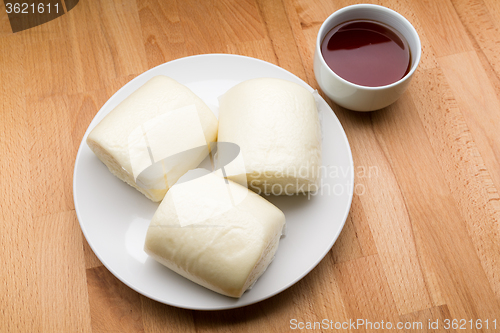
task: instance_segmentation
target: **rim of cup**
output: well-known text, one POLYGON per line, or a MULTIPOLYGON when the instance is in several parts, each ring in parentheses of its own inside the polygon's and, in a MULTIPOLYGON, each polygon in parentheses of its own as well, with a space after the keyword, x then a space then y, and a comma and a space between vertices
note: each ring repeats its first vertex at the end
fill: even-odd
MULTIPOLYGON (((410 78, 417 68, 420 61, 421 53, 421 44, 419 36, 416 30, 410 22, 401 14, 389 8, 383 6, 372 4, 356 4, 344 7, 331 14, 322 24, 319 30, 316 41, 316 51, 320 54, 319 58, 323 66, 339 79, 345 83, 350 85, 353 87, 371 90, 380 90, 389 88, 400 84, 410 78), (380 22, 389 25, 400 33, 407 39, 411 54, 413 59, 415 51, 417 51, 410 70, 404 77, 390 84, 381 86, 366 86, 357 84, 349 81, 343 78, 333 71, 326 62, 321 51, 321 45, 327 33, 336 26, 344 22, 340 22, 334 26, 326 28, 326 25, 337 16, 345 12, 363 8, 368 9, 372 9, 386 12, 394 16, 407 26, 411 32, 416 38, 417 50, 414 50, 410 45, 407 36, 403 34, 400 30, 385 22, 380 22)), ((357 19, 370 19, 363 17, 358 17, 357 19)))

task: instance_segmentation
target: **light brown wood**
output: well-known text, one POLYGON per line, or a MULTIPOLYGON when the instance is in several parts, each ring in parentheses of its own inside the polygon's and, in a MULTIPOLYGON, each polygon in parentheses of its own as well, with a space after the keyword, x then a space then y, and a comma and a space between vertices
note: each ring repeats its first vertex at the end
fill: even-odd
POLYGON ((356 2, 349 0, 223 0, 219 1, 97 0, 80 2, 72 11, 43 25, 13 34, 3 6, 0 10, 0 236, 2 269, 0 273, 0 332, 283 332, 292 330, 290 319, 300 322, 366 320, 373 322, 422 322, 421 328, 415 326, 407 332, 445 331, 445 319, 466 319, 468 331, 491 331, 494 319, 500 331, 500 81, 500 6, 497 0, 448 0, 430 1, 391 0, 369 1, 397 10, 412 22, 422 39, 422 60, 408 91, 394 105, 372 113, 356 113, 331 104, 348 136, 353 154, 357 188, 346 225, 334 247, 313 271, 291 288, 268 300, 240 309, 212 313, 179 309, 152 301, 122 284, 99 261, 83 237, 75 214, 72 193, 72 174, 77 150, 86 128, 99 109, 116 90, 145 70, 175 58, 204 53, 235 53, 260 58, 287 69, 317 88, 312 63, 316 34, 323 20, 337 9, 356 2), (482 329, 468 328, 479 319, 483 321, 482 329), (439 319, 439 329, 433 330, 427 325, 439 319))

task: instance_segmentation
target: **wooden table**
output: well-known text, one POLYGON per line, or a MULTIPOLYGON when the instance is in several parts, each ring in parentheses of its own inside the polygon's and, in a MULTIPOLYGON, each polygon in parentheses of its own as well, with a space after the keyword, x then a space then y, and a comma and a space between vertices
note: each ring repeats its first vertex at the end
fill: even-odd
POLYGON ((428 331, 429 323, 439 320, 439 332, 455 323, 463 327, 486 331, 486 319, 491 332, 495 320, 500 331, 500 96, 500 3, 496 0, 384 0, 376 2, 400 12, 411 21, 420 35, 424 54, 408 91, 393 106, 371 113, 356 113, 331 104, 347 134, 353 153, 357 188, 346 224, 334 247, 312 272, 292 287, 273 298, 245 308, 215 312, 190 311, 161 304, 140 295, 117 280, 98 260, 84 239, 75 214, 72 193, 72 174, 77 150, 87 126, 105 101, 121 86, 149 68, 180 57, 206 53, 236 53, 258 58, 281 66, 317 88, 312 61, 316 34, 323 20, 334 11, 355 1, 314 0, 122 1, 82 1, 64 16, 34 28, 13 34, 3 7, 0 16, 0 237, 1 243, 0 332, 160 332, 220 331, 225 332, 285 332, 322 319, 340 325, 362 319, 381 329, 381 322, 410 323, 414 332, 428 331))

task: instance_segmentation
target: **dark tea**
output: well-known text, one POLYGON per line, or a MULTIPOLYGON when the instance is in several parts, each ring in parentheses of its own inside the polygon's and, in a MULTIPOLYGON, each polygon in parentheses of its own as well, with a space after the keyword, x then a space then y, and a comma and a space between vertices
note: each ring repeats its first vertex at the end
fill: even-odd
POLYGON ((338 75, 346 80, 359 85, 372 87, 389 85, 403 78, 409 71, 411 67, 411 56, 409 47, 407 42, 400 32, 389 26, 379 22, 370 20, 351 20, 338 25, 331 30, 324 38, 321 48, 322 54, 328 66, 338 75))

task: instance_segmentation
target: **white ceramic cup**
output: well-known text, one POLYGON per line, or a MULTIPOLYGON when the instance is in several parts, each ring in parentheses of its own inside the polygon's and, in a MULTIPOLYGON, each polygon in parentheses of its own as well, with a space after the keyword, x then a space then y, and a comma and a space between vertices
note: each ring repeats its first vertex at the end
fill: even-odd
POLYGON ((388 8, 382 6, 369 4, 359 4, 345 7, 335 12, 326 19, 322 25, 317 36, 314 60, 314 70, 316 79, 323 92, 335 103, 345 108, 357 111, 371 111, 383 108, 395 102, 405 91, 419 63, 421 55, 421 45, 419 37, 415 29, 408 20, 398 13, 388 8), (340 77, 329 67, 322 56, 321 45, 326 35, 331 29, 340 24, 354 19, 365 19, 372 20, 387 24, 401 33, 406 39, 410 48, 411 60, 411 67, 409 72, 401 79, 391 84, 382 86, 372 87, 355 84, 340 77))

